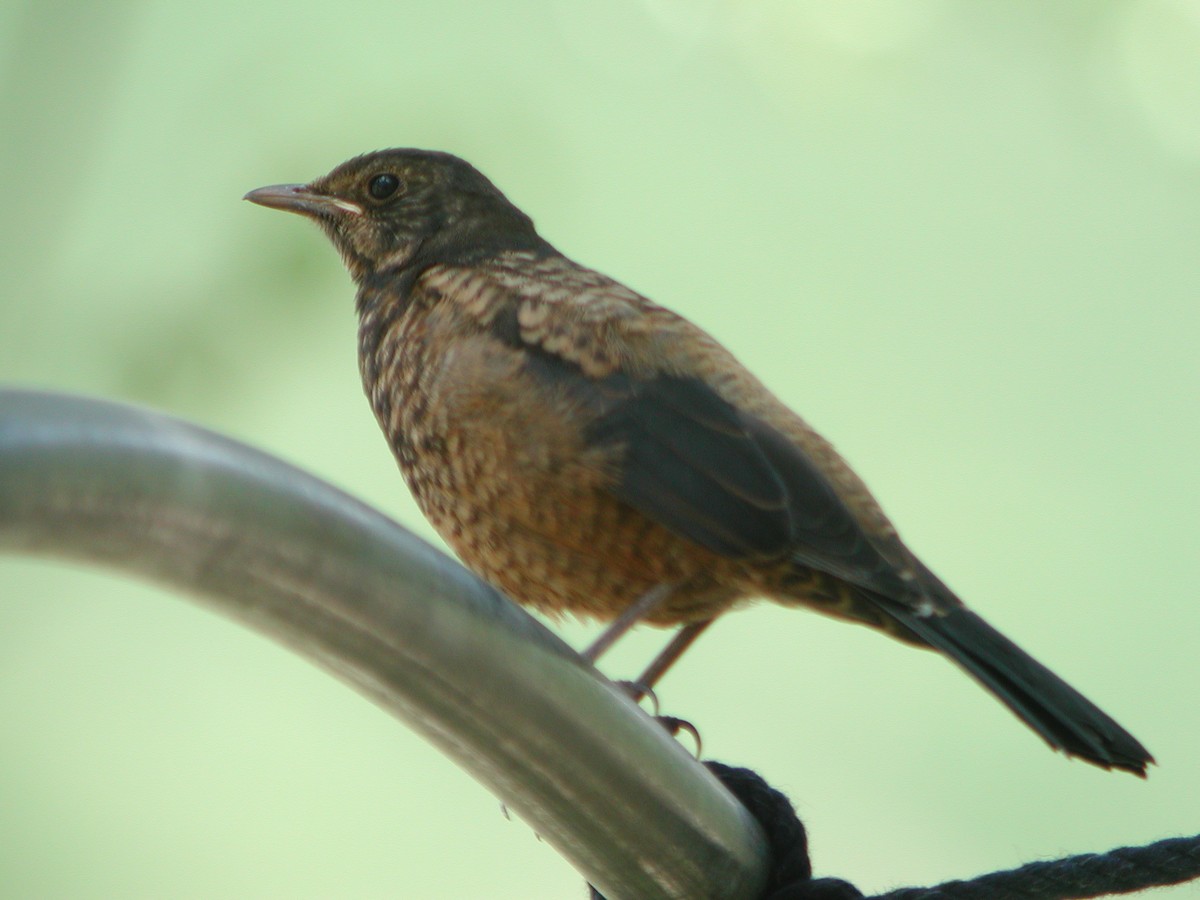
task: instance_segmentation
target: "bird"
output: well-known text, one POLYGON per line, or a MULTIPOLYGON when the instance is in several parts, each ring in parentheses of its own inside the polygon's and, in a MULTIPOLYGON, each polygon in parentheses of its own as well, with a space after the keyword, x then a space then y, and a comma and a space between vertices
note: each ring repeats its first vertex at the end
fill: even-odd
POLYGON ((1090 701, 974 613, 908 547, 869 490, 838 452, 707 331, 604 274, 573 261, 540 236, 532 221, 474 166, 448 152, 391 148, 355 157, 307 184, 274 184, 245 194, 253 203, 306 216, 328 235, 357 286, 358 362, 365 393, 416 502, 431 524, 470 569, 514 600, 552 616, 567 614, 611 623, 585 655, 592 661, 635 624, 679 628, 637 683, 648 690, 715 618, 759 598, 869 626, 908 644, 941 652, 1005 705, 1052 748, 1100 767, 1144 776, 1153 758, 1142 744, 1090 701))

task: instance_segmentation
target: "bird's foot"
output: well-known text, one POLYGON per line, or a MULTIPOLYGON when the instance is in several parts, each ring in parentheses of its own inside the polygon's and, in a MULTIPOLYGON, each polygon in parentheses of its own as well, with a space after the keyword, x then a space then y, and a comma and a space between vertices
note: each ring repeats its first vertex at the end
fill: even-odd
POLYGON ((688 720, 672 716, 655 715, 655 720, 675 738, 682 732, 686 732, 691 735, 695 742, 694 757, 699 760, 702 754, 702 740, 698 729, 688 720))
POLYGON ((636 703, 640 704, 643 699, 649 699, 651 716, 675 738, 682 732, 686 732, 691 735, 695 742, 695 757, 699 760, 702 750, 702 741, 698 730, 690 721, 680 718, 661 714, 659 700, 653 689, 640 682, 630 681, 617 681, 617 686, 636 703))
POLYGON ((615 684, 632 700, 640 706, 642 699, 648 699, 650 703, 651 714, 656 717, 659 715, 660 707, 657 695, 651 687, 640 682, 621 680, 615 684))

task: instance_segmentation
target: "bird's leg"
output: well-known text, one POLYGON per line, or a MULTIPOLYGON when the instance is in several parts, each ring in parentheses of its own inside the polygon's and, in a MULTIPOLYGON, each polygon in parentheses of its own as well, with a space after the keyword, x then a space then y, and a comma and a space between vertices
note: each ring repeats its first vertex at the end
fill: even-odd
POLYGON ((614 643, 634 626, 640 620, 654 612, 667 598, 673 589, 671 584, 660 584, 648 591, 622 612, 589 647, 581 653, 584 658, 593 663, 614 643))
POLYGON ((667 646, 651 663, 637 680, 636 684, 650 690, 673 664, 686 650, 712 623, 714 618, 689 624, 678 631, 667 646))
MULTIPOLYGON (((673 736, 682 731, 691 732, 696 742, 696 758, 700 756, 702 745, 698 730, 689 721, 675 717, 658 715, 658 703, 652 687, 682 654, 714 620, 709 620, 688 624, 677 632, 665 649, 656 657, 638 680, 633 682, 617 682, 636 703, 648 696, 653 702, 655 719, 673 736)), ((652 614, 670 595, 673 586, 669 584, 660 584, 646 593, 622 612, 582 654, 588 661, 593 662, 640 620, 652 614)))
MULTIPOLYGON (((671 666, 714 620, 710 619, 704 621, 692 623, 684 627, 677 632, 667 646, 651 663, 642 674, 639 679, 630 686, 633 691, 654 696, 652 688, 671 666)), ((702 741, 699 731, 690 721, 676 717, 656 715, 656 720, 674 737, 681 731, 688 731, 693 737, 696 743, 695 756, 698 760, 702 753, 702 741)))
MULTIPOLYGON (((654 659, 637 680, 619 683, 636 702, 641 702, 643 697, 649 697, 654 704, 655 718, 664 719, 669 717, 658 715, 659 699, 654 693, 654 686, 673 664, 709 626, 713 624, 713 619, 707 619, 702 622, 694 622, 679 629, 671 640, 654 659)), ((684 722, 694 734, 690 722, 684 722)), ((696 742, 700 744, 700 736, 696 735, 696 742)))

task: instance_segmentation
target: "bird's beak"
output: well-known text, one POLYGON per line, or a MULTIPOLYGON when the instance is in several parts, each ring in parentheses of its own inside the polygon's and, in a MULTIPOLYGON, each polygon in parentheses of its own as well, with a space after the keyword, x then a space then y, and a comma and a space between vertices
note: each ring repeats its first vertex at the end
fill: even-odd
POLYGON ((364 209, 356 204, 331 196, 314 192, 307 185, 293 184, 281 184, 268 186, 250 191, 243 198, 264 207, 288 211, 313 217, 328 217, 340 214, 361 215, 364 209))

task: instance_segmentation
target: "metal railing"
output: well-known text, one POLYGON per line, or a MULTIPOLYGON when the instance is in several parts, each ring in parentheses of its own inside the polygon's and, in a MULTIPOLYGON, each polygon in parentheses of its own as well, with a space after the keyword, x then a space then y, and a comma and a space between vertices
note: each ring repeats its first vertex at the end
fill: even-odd
POLYGON ((0 390, 0 552, 58 557, 104 565, 175 588, 293 649, 329 671, 420 732, 523 818, 611 900, 626 898, 755 898, 766 876, 766 850, 760 828, 741 805, 653 720, 537 621, 444 555, 371 508, 286 463, 206 430, 150 411, 104 401, 30 391, 0 390))

